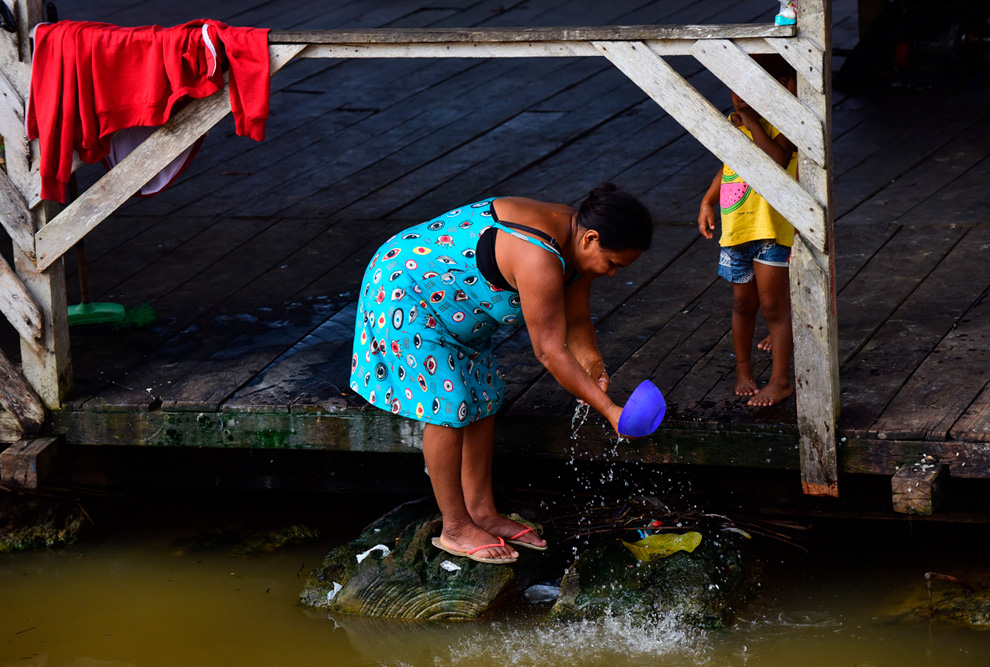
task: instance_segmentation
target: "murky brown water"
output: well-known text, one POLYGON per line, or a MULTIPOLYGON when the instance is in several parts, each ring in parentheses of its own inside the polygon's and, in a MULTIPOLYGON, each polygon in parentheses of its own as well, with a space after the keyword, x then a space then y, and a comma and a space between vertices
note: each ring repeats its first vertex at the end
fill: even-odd
POLYGON ((947 571, 973 554, 990 534, 989 528, 928 531, 905 525, 877 532, 867 525, 849 534, 847 525, 826 526, 808 542, 809 555, 790 548, 768 554, 764 591, 727 632, 688 631, 670 618, 643 629, 620 617, 601 623, 549 624, 523 609, 511 619, 452 626, 364 622, 301 609, 296 603, 306 575, 334 545, 352 538, 384 505, 358 510, 353 498, 325 497, 321 514, 327 535, 313 543, 255 556, 232 555, 230 543, 208 547, 178 547, 175 540, 205 529, 249 523, 287 526, 300 518, 274 510, 264 515, 247 506, 160 513, 150 522, 113 521, 76 546, 60 550, 0 555, 0 665, 154 666, 159 665, 386 665, 487 667, 499 665, 711 665, 904 667, 917 666, 990 666, 990 634, 939 624, 893 622, 885 611, 920 585, 927 570, 947 571))

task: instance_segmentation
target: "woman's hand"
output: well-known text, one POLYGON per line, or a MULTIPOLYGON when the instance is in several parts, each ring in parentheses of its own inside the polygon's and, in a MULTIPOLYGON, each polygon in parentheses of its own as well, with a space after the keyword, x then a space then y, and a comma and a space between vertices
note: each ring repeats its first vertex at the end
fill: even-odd
POLYGON ((622 412, 622 407, 614 404, 603 413, 617 435, 622 435, 618 429, 618 422, 622 412))
POLYGON ((610 383, 610 378, 607 372, 603 369, 601 373, 598 378, 598 384, 603 391, 607 393, 610 383))
MULTIPOLYGON (((607 393, 610 382, 610 378, 608 374, 603 368, 597 380, 597 384, 602 390, 602 391, 607 393)), ((582 399, 578 398, 578 403, 584 405, 588 404, 582 399)), ((594 377, 590 370, 589 372, 590 377, 594 377)))

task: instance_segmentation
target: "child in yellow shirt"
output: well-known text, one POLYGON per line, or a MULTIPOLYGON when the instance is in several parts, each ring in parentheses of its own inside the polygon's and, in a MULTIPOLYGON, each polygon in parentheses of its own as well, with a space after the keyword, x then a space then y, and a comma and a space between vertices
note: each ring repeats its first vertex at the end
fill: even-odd
MULTIPOLYGON (((720 205, 722 229, 718 274, 733 284, 734 302, 732 318, 733 345, 736 358, 736 395, 751 397, 747 404, 754 406, 767 406, 778 403, 793 393, 790 377, 790 363, 793 350, 789 293, 788 263, 795 229, 727 165, 722 166, 702 200, 698 220, 699 231, 705 238, 712 239, 715 227, 714 206, 720 205), (762 312, 769 328, 768 346, 772 356, 771 378, 763 388, 759 387, 752 371, 751 356, 757 310, 762 312)), ((780 165, 796 177, 796 155, 794 145, 732 91, 731 97, 734 110, 728 118, 780 165)), ((796 73, 781 59, 757 58, 791 93, 796 93, 796 73)))

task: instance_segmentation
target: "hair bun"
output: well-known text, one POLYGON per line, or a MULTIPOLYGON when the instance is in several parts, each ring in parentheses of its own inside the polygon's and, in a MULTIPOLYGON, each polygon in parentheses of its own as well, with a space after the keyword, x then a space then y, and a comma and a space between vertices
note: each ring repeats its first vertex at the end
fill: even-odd
POLYGON ((589 192, 588 198, 593 199, 597 199, 602 196, 617 191, 618 187, 614 183, 608 182, 604 182, 589 192))
POLYGON ((586 229, 598 231, 601 245, 605 248, 618 251, 633 248, 644 250, 648 249, 652 238, 652 216, 644 204, 630 194, 621 190, 612 182, 604 182, 591 191, 579 207, 577 213, 578 224, 586 229))

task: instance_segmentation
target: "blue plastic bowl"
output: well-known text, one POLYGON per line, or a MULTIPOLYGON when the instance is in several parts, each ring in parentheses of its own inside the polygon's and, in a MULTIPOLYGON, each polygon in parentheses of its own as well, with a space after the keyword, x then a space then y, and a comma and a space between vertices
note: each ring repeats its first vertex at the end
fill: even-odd
POLYGON ((659 426, 666 412, 666 403, 660 390, 650 380, 645 380, 632 393, 623 409, 618 422, 618 429, 620 434, 632 437, 643 437, 652 434, 659 426))

